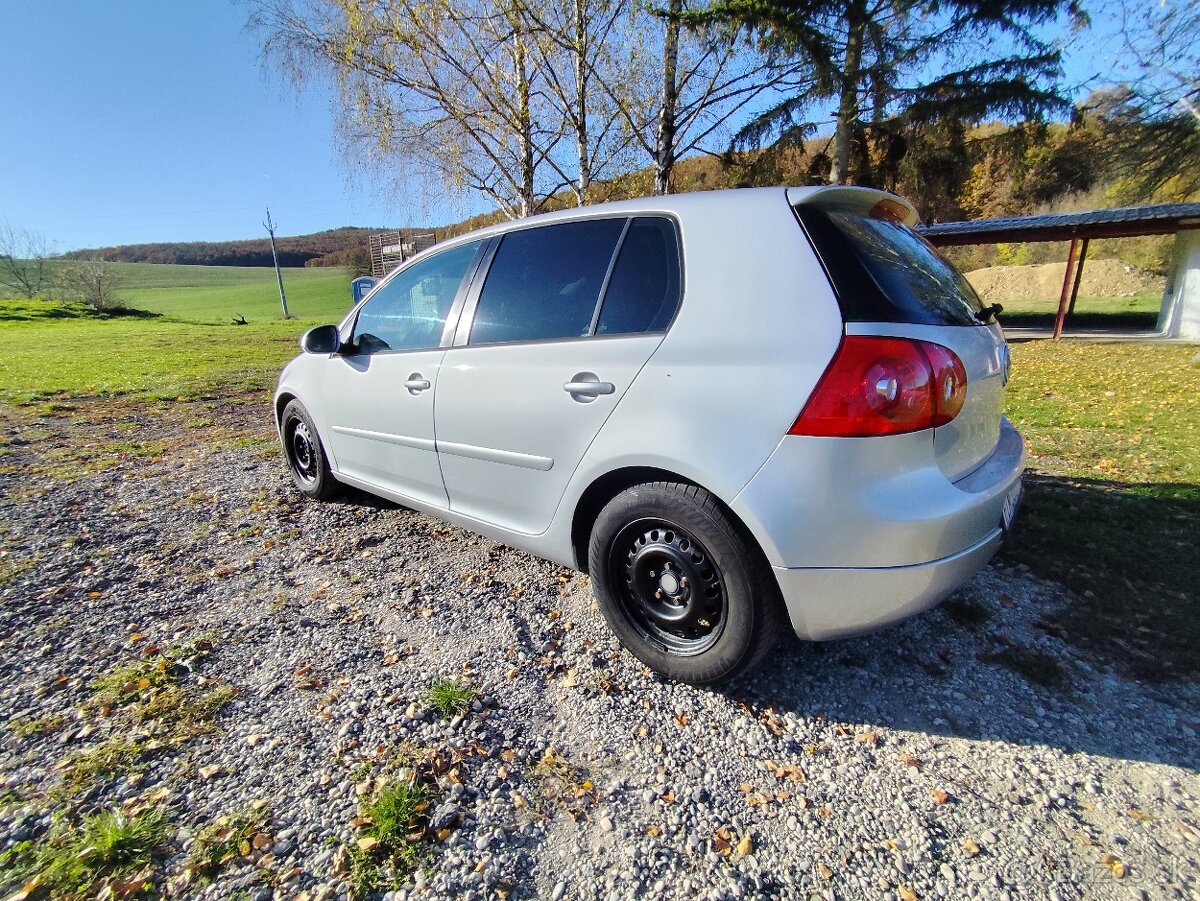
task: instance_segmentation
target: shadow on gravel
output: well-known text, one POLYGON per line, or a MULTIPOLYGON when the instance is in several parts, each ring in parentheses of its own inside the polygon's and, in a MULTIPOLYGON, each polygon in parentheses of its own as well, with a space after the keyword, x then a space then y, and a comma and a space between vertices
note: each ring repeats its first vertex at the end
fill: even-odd
POLYGON ((772 713, 788 710, 803 716, 823 715, 828 719, 939 736, 1057 748, 1061 751, 1174 765, 1200 772, 1200 747, 1195 737, 1200 728, 1193 687, 1153 686, 1127 680, 1089 666, 1067 652, 1055 655, 1037 647, 1030 628, 1013 609, 1010 622, 994 612, 985 626, 965 627, 947 612, 964 600, 973 605, 974 583, 938 609, 875 635, 820 644, 785 639, 761 668, 723 690, 769 724, 772 713), (1063 678, 1057 690, 1038 683, 1038 669, 1021 665, 1028 660, 1054 660, 1063 678))

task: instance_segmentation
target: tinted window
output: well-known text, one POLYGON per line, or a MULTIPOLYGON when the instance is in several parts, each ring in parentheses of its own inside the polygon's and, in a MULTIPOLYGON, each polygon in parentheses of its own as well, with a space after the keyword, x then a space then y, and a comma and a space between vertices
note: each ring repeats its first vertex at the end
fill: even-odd
POLYGON ((942 325, 980 325, 976 314, 984 305, 959 271, 910 228, 897 223, 846 212, 828 212, 801 205, 796 211, 831 277, 846 321, 876 321, 942 325))
POLYGON ((517 231, 505 235, 492 263, 477 305, 469 343, 473 344, 539 340, 587 336, 601 289, 618 239, 626 220, 617 218, 567 223, 517 231))
POLYGON ((623 242, 605 294, 596 332, 600 334, 618 334, 665 330, 673 316, 679 300, 680 284, 679 254, 675 230, 671 221, 660 217, 633 219, 623 242))
POLYGON ((402 271, 378 289, 360 310, 355 326, 353 338, 359 353, 436 348, 440 344, 444 325, 460 285, 482 242, 474 242, 447 250, 402 271))

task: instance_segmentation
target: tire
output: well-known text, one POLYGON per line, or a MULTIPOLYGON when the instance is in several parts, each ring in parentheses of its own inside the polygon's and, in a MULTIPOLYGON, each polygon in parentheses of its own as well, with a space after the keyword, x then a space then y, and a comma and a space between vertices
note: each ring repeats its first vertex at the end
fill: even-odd
POLYGON ((281 420, 281 434, 292 479, 302 494, 314 500, 329 500, 340 494, 342 487, 333 476, 328 465, 328 459, 315 426, 305 407, 299 400, 293 399, 285 406, 281 420))
POLYGON ((713 685, 725 682, 759 664, 772 648, 786 621, 778 586, 760 549, 708 491, 690 484, 657 482, 633 486, 614 497, 600 512, 590 535, 588 567, 604 618, 623 645, 648 667, 671 679, 696 685, 713 685))

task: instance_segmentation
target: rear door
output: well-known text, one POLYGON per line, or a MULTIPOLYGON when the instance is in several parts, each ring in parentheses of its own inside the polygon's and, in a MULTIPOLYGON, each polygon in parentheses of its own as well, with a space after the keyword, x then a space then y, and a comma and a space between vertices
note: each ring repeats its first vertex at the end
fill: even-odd
POLYGON ((588 447, 662 339, 680 300, 679 244, 673 221, 663 217, 618 217, 561 223, 509 232, 500 242, 481 288, 469 304, 453 346, 446 354, 439 381, 436 417, 439 456, 452 510, 523 533, 536 534, 546 530, 570 479, 588 447))
POLYGON ((400 271, 374 292, 359 310, 347 345, 328 360, 322 384, 327 440, 338 472, 363 483, 443 508, 448 502, 436 453, 434 427, 434 396, 444 356, 463 302, 465 277, 476 262, 484 242, 474 242, 445 250, 400 271))

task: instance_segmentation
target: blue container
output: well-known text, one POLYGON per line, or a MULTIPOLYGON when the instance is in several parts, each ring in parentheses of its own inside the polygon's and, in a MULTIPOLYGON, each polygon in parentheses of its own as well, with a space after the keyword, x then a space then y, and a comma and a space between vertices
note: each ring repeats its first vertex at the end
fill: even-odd
POLYGON ((357 305, 376 283, 377 279, 367 276, 363 276, 357 278, 352 281, 352 292, 354 305, 357 305))

